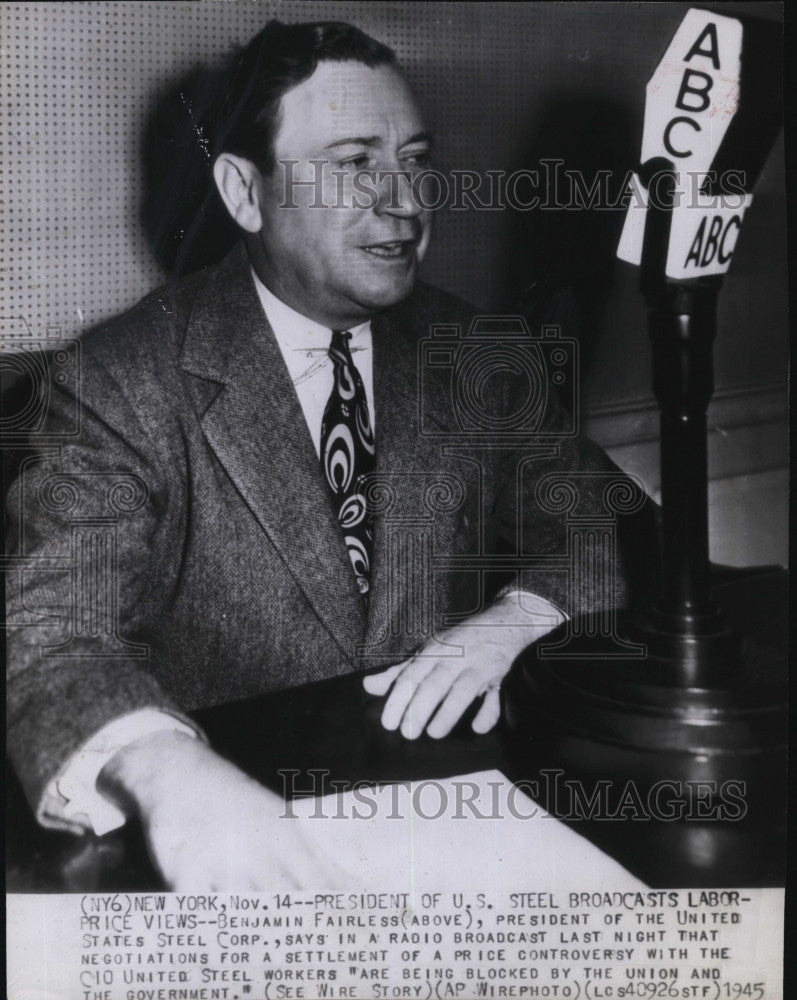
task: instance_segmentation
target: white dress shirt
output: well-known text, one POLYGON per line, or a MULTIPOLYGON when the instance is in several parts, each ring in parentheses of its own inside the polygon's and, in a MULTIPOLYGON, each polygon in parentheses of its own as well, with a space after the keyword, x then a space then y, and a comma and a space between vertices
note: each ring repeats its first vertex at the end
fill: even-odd
MULTIPOLYGON (((333 365, 328 354, 332 333, 331 329, 303 316, 277 298, 255 275, 255 283, 262 306, 273 331, 301 405, 316 452, 320 457, 320 442, 321 426, 325 407, 333 387, 333 365)), ((370 320, 357 326, 347 328, 351 335, 349 346, 353 361, 363 381, 373 431, 375 428, 375 410, 373 394, 373 358, 371 324, 370 320)))

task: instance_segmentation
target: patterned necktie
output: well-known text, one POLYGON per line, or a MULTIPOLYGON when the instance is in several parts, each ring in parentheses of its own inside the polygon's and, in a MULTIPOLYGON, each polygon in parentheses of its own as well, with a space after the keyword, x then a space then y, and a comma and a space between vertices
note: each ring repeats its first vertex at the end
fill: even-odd
POLYGON ((334 366, 334 385, 325 408, 321 431, 320 450, 322 468, 331 493, 360 591, 367 605, 369 588, 373 539, 373 514, 368 508, 363 488, 363 478, 373 471, 375 463, 375 446, 366 396, 361 377, 353 362, 348 344, 352 334, 333 330, 329 354, 334 366))

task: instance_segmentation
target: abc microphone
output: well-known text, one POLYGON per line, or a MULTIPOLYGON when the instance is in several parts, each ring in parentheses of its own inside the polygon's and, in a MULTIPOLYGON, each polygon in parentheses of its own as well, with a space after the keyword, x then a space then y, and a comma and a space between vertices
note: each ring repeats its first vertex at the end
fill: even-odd
POLYGON ((719 278, 728 271, 744 217, 751 204, 753 189, 780 128, 782 118, 781 85, 779 70, 777 27, 766 22, 722 16, 704 10, 690 9, 647 85, 640 167, 633 175, 628 193, 629 206, 617 254, 620 259, 643 267, 643 291, 652 292, 654 283, 719 278))
POLYGON ((659 586, 644 614, 618 613, 613 642, 572 620, 520 655, 506 679, 502 693, 507 738, 524 780, 554 768, 597 790, 607 780, 632 784, 640 800, 649 801, 663 785, 713 789, 702 815, 638 823, 583 822, 578 829, 651 884, 676 886, 766 884, 770 865, 783 855, 786 723, 783 651, 732 630, 712 598, 708 546, 707 408, 713 392, 713 358, 718 296, 753 198, 753 188, 780 128, 779 38, 773 25, 690 8, 647 85, 640 165, 632 176, 618 257, 639 267, 653 350, 653 387, 660 408, 662 552, 659 586), (722 823, 721 788, 738 781, 746 788, 745 814, 732 823, 722 823), (643 650, 642 656, 621 655, 622 648, 643 650), (545 652, 559 648, 569 651, 566 659, 545 652))
POLYGON ((745 214, 751 205, 753 188, 781 125, 775 27, 757 20, 744 21, 692 8, 686 15, 647 86, 640 169, 633 177, 631 197, 617 256, 641 267, 640 287, 649 307, 649 331, 653 348, 653 386, 661 411, 662 532, 663 544, 660 591, 650 619, 662 634, 671 635, 671 652, 685 680, 706 683, 717 669, 722 673, 741 643, 729 635, 709 597, 707 465, 707 408, 713 392, 713 357, 718 293, 730 264, 745 214))

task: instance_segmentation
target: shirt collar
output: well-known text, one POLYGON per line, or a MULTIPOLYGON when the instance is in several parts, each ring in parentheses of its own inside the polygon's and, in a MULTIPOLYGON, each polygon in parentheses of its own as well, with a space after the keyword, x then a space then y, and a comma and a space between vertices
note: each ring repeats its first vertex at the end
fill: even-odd
MULTIPOLYGON (((252 268, 253 276, 260 301, 269 323, 278 341, 294 348, 329 348, 331 336, 331 329, 304 316, 275 296, 263 283, 252 268)), ((354 327, 348 327, 353 343, 361 339, 369 333, 371 323, 370 319, 354 327)))

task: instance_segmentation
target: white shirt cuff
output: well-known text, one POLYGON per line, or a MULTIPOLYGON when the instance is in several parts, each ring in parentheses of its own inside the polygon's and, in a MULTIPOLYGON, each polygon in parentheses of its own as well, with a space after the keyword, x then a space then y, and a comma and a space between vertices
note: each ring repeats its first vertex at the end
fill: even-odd
POLYGON ((514 600, 523 611, 538 618, 539 626, 551 626, 555 627, 563 622, 568 620, 569 616, 561 609, 546 599, 530 591, 524 589, 512 583, 498 591, 494 600, 509 599, 514 600))
POLYGON ((127 818, 121 810, 97 791, 96 780, 107 762, 121 750, 141 738, 158 732, 171 730, 188 734, 198 738, 200 733, 174 716, 160 709, 144 708, 114 720, 103 727, 69 759, 63 769, 47 786, 43 799, 43 811, 53 824, 74 830, 92 830, 99 836, 123 826, 127 818))

